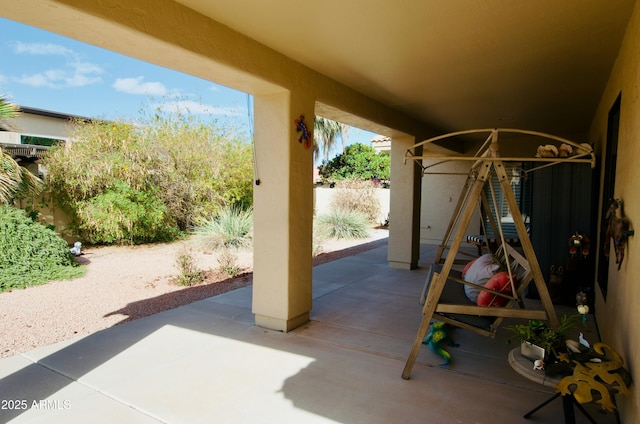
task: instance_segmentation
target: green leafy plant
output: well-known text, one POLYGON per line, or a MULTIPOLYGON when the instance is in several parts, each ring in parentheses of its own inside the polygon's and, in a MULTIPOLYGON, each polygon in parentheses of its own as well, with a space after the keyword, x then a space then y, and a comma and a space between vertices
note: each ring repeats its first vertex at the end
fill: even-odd
POLYGON ((319 167, 319 174, 326 180, 334 180, 353 179, 368 180, 377 179, 383 182, 389 181, 390 177, 390 155, 376 152, 373 147, 358 143, 346 147, 345 151, 331 160, 319 167))
POLYGON ((84 239, 93 244, 103 244, 124 243, 137 244, 158 241, 172 241, 180 236, 180 232, 167 214, 166 206, 156 194, 157 190, 151 189, 147 191, 135 190, 123 182, 116 182, 113 186, 101 193, 85 201, 78 202, 76 212, 81 221, 78 228, 84 239))
POLYGON ((356 239, 368 237, 369 231, 369 221, 364 215, 356 211, 339 209, 335 209, 328 213, 317 216, 315 223, 317 235, 326 238, 335 238, 356 239))
POLYGON ((35 222, 25 215, 23 211, 9 206, 0 206, 0 291, 39 285, 55 280, 65 280, 80 277, 85 273, 85 268, 78 265, 69 251, 69 246, 58 234, 39 223, 35 222))
POLYGON ((178 284, 186 286, 192 286, 202 282, 204 280, 206 273, 197 266, 196 262, 193 258, 191 251, 185 248, 179 250, 176 256, 176 265, 180 273, 175 278, 178 284))
POLYGON ((214 250, 221 248, 230 247, 238 248, 251 246, 253 230, 253 212, 252 208, 244 210, 238 207, 228 207, 223 209, 216 215, 206 220, 202 220, 193 230, 197 242, 205 249, 214 250))
POLYGON ((545 321, 534 320, 530 320, 525 324, 520 324, 504 327, 510 331, 522 342, 528 342, 538 346, 544 349, 547 355, 555 357, 559 350, 564 349, 569 330, 574 326, 576 320, 576 316, 570 316, 564 315, 561 319, 558 327, 554 328, 550 328, 545 321))

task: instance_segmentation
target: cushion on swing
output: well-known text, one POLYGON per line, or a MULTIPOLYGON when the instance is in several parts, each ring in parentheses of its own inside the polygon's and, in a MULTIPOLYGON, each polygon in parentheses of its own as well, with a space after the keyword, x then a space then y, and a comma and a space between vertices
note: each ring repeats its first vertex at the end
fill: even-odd
MULTIPOLYGON (((500 268, 499 264, 495 262, 492 254, 484 254, 472 262, 466 272, 463 271, 463 277, 465 281, 481 286, 485 286, 488 282, 500 268)), ((466 295, 471 302, 476 303, 481 290, 474 287, 465 285, 464 290, 466 295)))
MULTIPOLYGON (((509 255, 509 263, 515 283, 526 286, 532 281, 532 272, 528 261, 510 245, 506 244, 495 251, 495 260, 501 264, 501 269, 506 269, 507 263, 505 256, 509 255)), ((496 324, 496 317, 488 315, 478 315, 474 313, 438 313, 437 308, 432 318, 444 317, 448 318, 450 324, 462 327, 470 326, 488 332, 485 334, 494 334, 499 323, 496 324)), ((460 271, 451 269, 437 303, 440 305, 444 304, 455 305, 477 305, 476 301, 470 302, 463 289, 466 285, 461 283, 462 276, 460 271)), ((421 305, 425 305, 434 273, 442 273, 443 264, 433 263, 430 267, 419 301, 421 305)), ((508 299, 504 306, 510 305, 508 299)))
POLYGON ((477 258, 472 261, 469 262, 464 268, 461 274, 463 279, 465 278, 466 274, 471 266, 476 262, 477 258))
MULTIPOLYGON (((475 304, 469 301, 464 292, 463 287, 464 285, 448 279, 445 285, 440 298, 440 303, 468 305, 475 304)), ((475 315, 457 314, 446 314, 447 317, 466 324, 489 331, 495 318, 475 315)), ((440 273, 443 267, 442 264, 432 264, 429 269, 424 287, 419 300, 421 306, 425 304, 434 271, 440 273)), ((450 272, 450 277, 461 279, 461 272, 453 269, 450 272)), ((437 312, 433 319, 437 319, 437 312)))
MULTIPOLYGON (((498 292, 510 295, 512 293, 509 275, 507 272, 500 272, 496 274, 486 283, 485 288, 491 289, 498 292)), ((506 305, 508 299, 497 295, 487 291, 482 291, 477 298, 477 306, 498 307, 502 307, 506 305)))

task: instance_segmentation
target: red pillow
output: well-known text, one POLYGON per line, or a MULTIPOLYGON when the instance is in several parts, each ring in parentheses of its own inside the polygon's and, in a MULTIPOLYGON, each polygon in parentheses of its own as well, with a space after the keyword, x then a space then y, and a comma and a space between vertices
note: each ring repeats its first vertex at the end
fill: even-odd
MULTIPOLYGON (((485 286, 485 288, 491 289, 500 292, 500 293, 511 294, 511 286, 508 272, 501 272, 496 274, 489 280, 485 286)), ((487 291, 483 291, 478 295, 477 302, 477 306, 494 306, 503 307, 507 303, 508 299, 494 294, 487 291)))

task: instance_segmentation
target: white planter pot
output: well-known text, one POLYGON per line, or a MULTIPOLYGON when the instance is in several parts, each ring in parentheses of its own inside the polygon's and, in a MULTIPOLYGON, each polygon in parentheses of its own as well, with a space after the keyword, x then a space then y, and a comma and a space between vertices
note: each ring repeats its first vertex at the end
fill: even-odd
POLYGON ((535 361, 539 359, 544 360, 545 358, 545 349, 529 342, 522 342, 520 347, 521 355, 533 361, 535 361))

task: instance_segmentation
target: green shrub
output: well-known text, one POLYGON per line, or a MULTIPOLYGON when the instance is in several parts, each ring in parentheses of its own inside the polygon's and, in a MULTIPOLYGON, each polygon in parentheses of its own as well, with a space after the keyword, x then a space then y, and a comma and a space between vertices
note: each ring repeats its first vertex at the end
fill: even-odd
POLYGON ((253 226, 253 211, 251 208, 244 210, 238 207, 228 207, 221 210, 219 214, 207 220, 202 221, 199 225, 194 228, 194 232, 197 242, 206 249, 214 250, 226 247, 245 247, 250 246, 252 242, 253 226))
POLYGON ((179 237, 180 233, 175 224, 167 215, 165 204, 158 197, 153 189, 145 192, 133 189, 123 182, 117 182, 108 190, 85 201, 78 202, 76 211, 81 223, 78 227, 79 234, 85 240, 93 244, 103 244, 124 243, 137 244, 158 241, 172 241, 179 237))
POLYGON ((202 282, 204 280, 206 273, 198 267, 189 250, 184 248, 177 253, 176 260, 176 265, 180 272, 180 274, 175 278, 178 284, 186 286, 192 286, 202 282))
POLYGON ((369 222, 365 216, 356 211, 339 209, 336 209, 328 213, 317 216, 315 223, 317 234, 326 238, 335 238, 356 239, 368 237, 369 222))
MULTIPOLYGON (((157 231, 156 224, 150 223, 159 239, 148 239, 149 228, 132 231, 144 234, 144 237, 130 237, 125 230, 124 240, 117 239, 122 234, 114 229, 112 220, 107 219, 104 224, 99 220, 87 222, 86 218, 110 218, 105 213, 87 213, 88 204, 104 203, 98 196, 111 196, 116 182, 121 183, 132 191, 148 193, 150 198, 145 201, 162 203, 165 219, 158 220, 181 231, 191 228, 199 218, 211 216, 227 205, 241 205, 246 208, 252 204, 252 145, 241 134, 215 124, 197 121, 194 117, 176 113, 166 114, 157 110, 150 118, 142 118, 138 124, 105 121, 77 122, 74 127, 73 142, 67 146, 52 148, 42 161, 48 172, 46 181, 55 203, 72 218, 71 228, 89 228, 96 232, 102 232, 111 243, 162 241, 166 240, 166 231, 157 231)), ((133 219, 135 226, 142 221, 133 219)))
POLYGON ((83 275, 85 271, 84 267, 80 267, 70 253, 68 244, 53 231, 27 217, 23 211, 7 206, 0 206, 0 291, 39 285, 54 280, 61 280, 77 278, 83 275))
POLYGON ((377 179, 383 182, 390 181, 390 155, 385 153, 378 153, 373 147, 359 143, 356 143, 346 147, 345 152, 337 156, 319 167, 319 174, 326 180, 358 179, 363 180, 368 180, 377 179))

